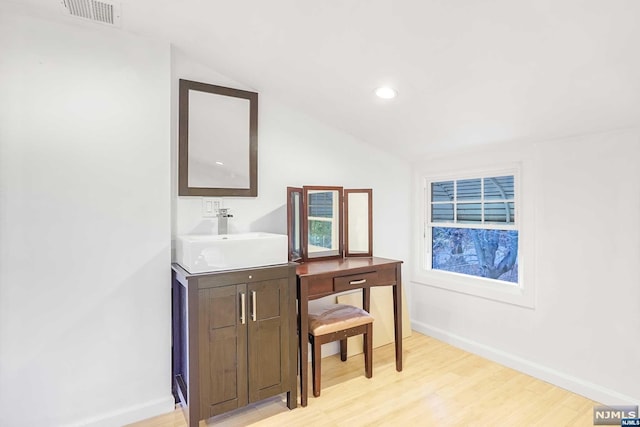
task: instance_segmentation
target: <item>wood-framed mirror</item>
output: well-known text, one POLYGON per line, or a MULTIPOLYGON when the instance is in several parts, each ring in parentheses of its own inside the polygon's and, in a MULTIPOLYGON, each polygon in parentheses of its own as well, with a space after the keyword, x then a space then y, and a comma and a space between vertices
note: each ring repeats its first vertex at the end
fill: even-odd
POLYGON ((258 108, 258 93, 181 79, 179 83, 179 136, 178 195, 183 196, 240 196, 257 197, 258 108))
POLYGON ((373 256, 372 229, 372 189, 345 189, 335 186, 303 186, 303 187, 287 187, 287 226, 289 241, 289 260, 303 262, 351 256, 373 256))

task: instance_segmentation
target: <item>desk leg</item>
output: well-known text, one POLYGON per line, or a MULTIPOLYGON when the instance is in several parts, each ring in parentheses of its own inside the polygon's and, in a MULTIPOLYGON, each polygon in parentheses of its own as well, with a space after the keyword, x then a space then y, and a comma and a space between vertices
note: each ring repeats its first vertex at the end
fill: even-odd
POLYGON ((401 267, 399 264, 396 268, 396 283, 393 287, 393 296, 394 318, 395 345, 396 355, 396 371, 402 371, 402 296, 401 273, 401 267))
POLYGON ((371 294, 370 287, 363 287, 362 290, 363 301, 362 304, 363 305, 363 309, 369 313, 370 313, 370 296, 371 294))
POLYGON ((298 310, 299 338, 300 360, 300 402, 303 407, 307 406, 308 386, 308 286, 305 279, 298 279, 298 310))

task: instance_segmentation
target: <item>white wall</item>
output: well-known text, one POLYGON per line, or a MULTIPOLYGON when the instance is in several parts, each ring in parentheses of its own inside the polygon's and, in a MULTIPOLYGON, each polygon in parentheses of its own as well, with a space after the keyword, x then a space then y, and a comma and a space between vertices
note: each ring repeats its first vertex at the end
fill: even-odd
POLYGON ((412 287, 412 317, 414 328, 589 397, 604 404, 637 404, 640 400, 640 347, 636 344, 640 325, 640 273, 638 261, 640 257, 640 130, 633 129, 543 142, 528 146, 497 147, 474 153, 461 152, 416 162, 415 169, 425 174, 441 169, 453 171, 476 164, 487 166, 494 162, 517 161, 522 163, 523 177, 522 197, 535 204, 534 215, 524 218, 522 237, 534 240, 534 256, 522 260, 529 270, 525 273, 528 286, 534 286, 536 295, 535 309, 530 309, 414 283, 412 287))
POLYGON ((93 24, 49 21, 14 5, 0 4, 0 231, 0 426, 120 425, 173 409, 170 387, 170 107, 170 54, 168 45, 125 35, 122 31, 93 24))

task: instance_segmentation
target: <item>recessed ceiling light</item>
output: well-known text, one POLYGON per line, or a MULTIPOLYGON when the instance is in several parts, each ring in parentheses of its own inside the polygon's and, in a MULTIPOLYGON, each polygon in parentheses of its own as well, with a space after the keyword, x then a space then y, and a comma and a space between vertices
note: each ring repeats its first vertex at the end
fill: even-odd
POLYGON ((224 166, 224 163, 220 161, 216 161, 215 164, 220 166, 224 166))
POLYGON ((379 97, 383 99, 391 99, 396 97, 398 92, 394 89, 390 87, 386 86, 381 86, 383 87, 380 87, 375 90, 375 94, 379 97))

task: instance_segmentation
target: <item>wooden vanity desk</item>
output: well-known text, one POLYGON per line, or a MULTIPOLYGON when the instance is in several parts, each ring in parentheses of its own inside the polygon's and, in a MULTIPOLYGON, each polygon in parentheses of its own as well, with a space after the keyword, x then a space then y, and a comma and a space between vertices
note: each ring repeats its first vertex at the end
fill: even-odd
POLYGON ((394 329, 396 362, 396 371, 402 371, 402 304, 401 267, 402 261, 375 257, 355 257, 347 258, 312 261, 298 265, 296 269, 297 279, 297 292, 300 359, 301 405, 306 407, 308 392, 308 361, 309 357, 308 344, 308 301, 345 291, 356 289, 363 289, 363 307, 366 311, 370 311, 370 288, 376 286, 393 286, 394 329))

